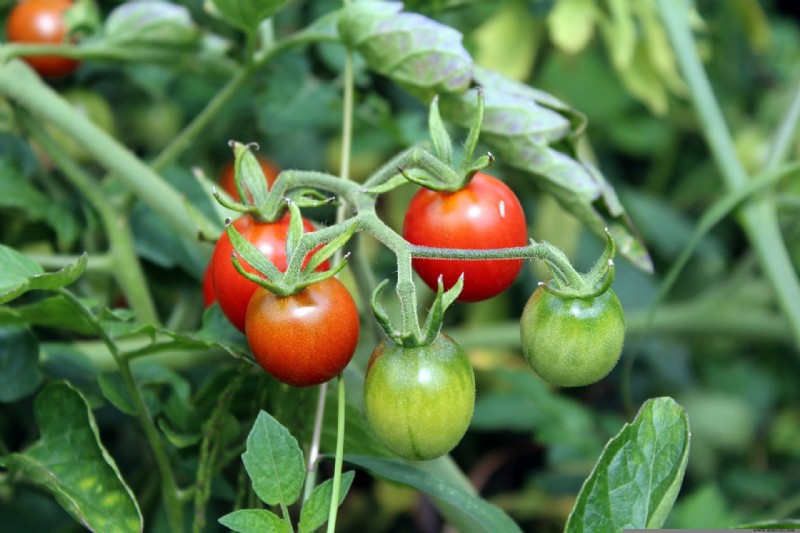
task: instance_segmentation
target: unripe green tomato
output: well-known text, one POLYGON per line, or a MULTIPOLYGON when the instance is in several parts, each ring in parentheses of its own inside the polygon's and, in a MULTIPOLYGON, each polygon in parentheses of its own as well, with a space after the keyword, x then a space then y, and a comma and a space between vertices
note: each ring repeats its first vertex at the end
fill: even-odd
POLYGON ((388 449, 403 458, 411 460, 430 460, 450 452, 466 433, 473 414, 475 398, 475 382, 473 368, 463 349, 445 334, 441 334, 429 345, 407 349, 386 338, 375 348, 368 363, 364 387, 364 400, 367 419, 378 437, 388 449))
POLYGON ((123 132, 128 143, 152 152, 158 152, 171 142, 179 132, 184 122, 183 110, 177 102, 167 99, 162 99, 135 104, 126 109, 123 116, 125 127, 123 132))
POLYGON ((535 372, 547 382, 559 386, 568 387, 589 385, 598 381, 610 373, 620 358, 624 340, 625 325, 622 307, 615 293, 610 289, 595 298, 561 297, 539 286, 525 305, 520 322, 522 349, 527 360, 535 372))

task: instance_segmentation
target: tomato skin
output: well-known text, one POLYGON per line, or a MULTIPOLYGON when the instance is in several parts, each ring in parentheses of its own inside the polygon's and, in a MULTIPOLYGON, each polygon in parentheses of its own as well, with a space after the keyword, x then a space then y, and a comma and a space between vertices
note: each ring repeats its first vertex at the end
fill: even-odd
POLYGON ((330 278, 322 282, 309 286, 300 293, 286 297, 280 297, 263 288, 258 288, 249 303, 246 315, 246 335, 254 357, 266 372, 282 382, 299 387, 318 385, 331 379, 343 371, 355 353, 360 331, 358 311, 352 297, 344 285, 335 278, 330 278))
MULTIPOLYGON (((214 293, 223 312, 233 325, 243 332, 245 331, 245 316, 249 301, 258 286, 241 275, 234 267, 231 258, 235 250, 226 233, 223 233, 216 243, 211 260, 213 272, 212 276, 214 293)), ((233 222, 235 228, 250 242, 254 245, 282 271, 286 270, 287 262, 285 246, 289 227, 289 214, 274 223, 260 223, 248 215, 241 216, 233 222)), ((315 231, 314 225, 309 221, 304 219, 303 224, 306 232, 315 231)), ((327 270, 330 263, 326 261, 318 270, 327 270)), ((256 272, 251 266, 242 262, 247 271, 256 272)))
MULTIPOLYGON (((67 29, 63 19, 63 13, 73 5, 72 0, 22 0, 13 7, 6 22, 6 34, 9 42, 38 44, 59 44, 63 42, 67 33, 67 29)), ((43 77, 61 77, 73 72, 79 65, 79 61, 64 56, 25 56, 24 60, 43 77)))
MULTIPOLYGON (((454 192, 440 192, 423 189, 419 190, 412 199, 404 220, 403 237, 412 244, 440 248, 471 249, 487 249, 526 246, 528 242, 527 225, 522 207, 514 192, 501 181, 479 171, 465 188, 454 192)), ((457 301, 472 302, 488 299, 507 289, 515 280, 523 264, 523 259, 491 260, 461 260, 413 258, 412 267, 428 286, 435 290, 441 273, 445 290, 453 286, 463 271, 464 275, 464 287, 457 301)))
POLYGON ((387 448, 402 458, 413 460, 430 460, 450 452, 459 442, 467 431, 473 413, 475 400, 475 386, 474 371, 466 354, 458 344, 445 334, 440 334, 431 345, 413 348, 405 348, 386 338, 375 348, 368 363, 364 387, 364 398, 366 415, 377 436, 387 448))
POLYGON ((595 298, 563 298, 539 286, 524 307, 520 322, 522 349, 527 360, 535 372, 546 381, 554 385, 568 387, 589 385, 598 381, 610 373, 620 358, 624 340, 625 325, 622 307, 615 293, 610 289, 595 298))
MULTIPOLYGON (((218 180, 222 189, 226 191, 234 200, 241 201, 235 183, 235 161, 230 161, 223 169, 220 173, 218 180)), ((260 156, 256 157, 265 176, 268 188, 271 188, 278 176, 280 169, 272 161, 260 156)))
POLYGON ((206 308, 210 307, 217 299, 214 291, 213 280, 213 262, 210 262, 207 266, 202 279, 202 290, 204 306, 206 308))

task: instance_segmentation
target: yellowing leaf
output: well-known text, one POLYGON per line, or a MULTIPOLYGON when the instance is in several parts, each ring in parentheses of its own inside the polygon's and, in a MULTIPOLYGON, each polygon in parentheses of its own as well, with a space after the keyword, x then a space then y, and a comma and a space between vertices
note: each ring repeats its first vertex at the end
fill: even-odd
POLYGON ((594 0, 560 0, 551 11, 547 19, 547 23, 551 39, 558 48, 567 53, 572 54, 579 52, 586 46, 593 34, 594 25, 597 14, 594 0))
POLYGON ((473 58, 477 64, 494 70, 510 78, 521 81, 527 79, 533 66, 538 49, 539 37, 543 30, 540 24, 528 11, 523 2, 517 0, 507 3, 490 18, 474 31, 472 36, 478 48, 473 58))

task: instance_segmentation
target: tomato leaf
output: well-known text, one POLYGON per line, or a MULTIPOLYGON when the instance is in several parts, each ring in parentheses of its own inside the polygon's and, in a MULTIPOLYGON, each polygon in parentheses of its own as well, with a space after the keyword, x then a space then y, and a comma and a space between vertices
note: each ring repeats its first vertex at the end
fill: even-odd
MULTIPOLYGON (((41 220, 55 231, 59 247, 66 250, 79 236, 80 229, 74 214, 61 202, 56 202, 35 188, 26 180, 6 161, 0 160, 0 207, 18 209, 25 213, 25 218, 32 220, 41 220)), ((7 142, 4 138, 3 142, 7 142)))
MULTIPOLYGON (((329 479, 314 488, 309 498, 304 504, 300 514, 300 519, 298 525, 298 529, 299 533, 311 533, 315 531, 328 521, 333 488, 333 479, 329 479)), ((346 495, 349 490, 356 472, 350 471, 342 474, 339 495, 339 506, 343 502, 346 495)))
POLYGON ((246 450, 241 456, 256 493, 261 500, 270 505, 290 505, 298 499, 304 481, 305 469, 303 454, 296 440, 285 427, 266 412, 261 410, 246 441, 246 450))
POLYGON ((163 54, 173 55, 182 49, 193 48, 200 40, 200 29, 194 24, 189 11, 186 7, 167 2, 157 1, 134 1, 121 4, 110 12, 105 22, 103 43, 117 47, 134 48, 148 48, 163 54))
POLYGON ((238 178, 235 182, 239 197, 243 203, 247 204, 250 198, 252 198, 252 205, 262 205, 266 199, 268 193, 267 182, 264 172, 255 155, 250 150, 251 146, 236 142, 234 143, 235 165, 234 175, 238 178))
POLYGON ((433 462, 428 462, 418 465, 395 459, 349 455, 345 455, 344 461, 368 470, 374 474, 421 490, 430 495, 437 501, 437 505, 449 507, 455 515, 447 515, 448 520, 453 522, 459 519, 471 525, 470 531, 484 531, 488 533, 512 533, 521 531, 512 519, 501 510, 478 496, 465 490, 442 476, 429 470, 433 462))
MULTIPOLYGON (((481 138, 501 161, 527 172, 535 178, 538 184, 552 194, 564 208, 578 218, 599 237, 604 239, 607 226, 617 242, 619 252, 642 270, 650 272, 653 268, 651 259, 630 221, 614 190, 595 166, 581 155, 577 147, 580 135, 586 124, 586 118, 548 94, 485 69, 475 67, 474 81, 484 89, 484 116, 481 138), (553 143, 561 143, 558 150, 552 147, 553 143)), ((444 118, 468 128, 477 110, 477 100, 469 93, 457 94, 442 94, 440 98, 441 111, 444 118)))
POLYGON ((249 33, 255 32, 258 25, 264 20, 271 17, 283 8, 288 2, 288 0, 211 0, 213 6, 227 23, 249 33))
POLYGON ((427 102, 435 93, 465 91, 470 84, 473 66, 472 59, 463 46, 461 33, 451 28, 419 14, 400 12, 403 4, 384 2, 354 2, 347 5, 342 11, 339 23, 339 31, 344 41, 355 48, 365 58, 371 69, 388 76, 417 93, 423 93, 427 102))
POLYGON ((688 459, 690 435, 686 412, 671 398, 664 397, 646 401, 633 422, 625 425, 619 433, 608 442, 594 469, 583 485, 565 528, 566 533, 644 528, 658 528, 662 525, 678 494, 688 459))
POLYGON ((81 255, 75 264, 66 266, 57 272, 47 273, 36 263, 21 253, 0 243, 0 265, 4 265, 0 272, 0 304, 8 302, 31 290, 54 290, 70 284, 77 280, 85 270, 88 258, 86 254, 81 255))
POLYGON ((222 517, 218 520, 220 524, 238 533, 287 533, 292 530, 287 523, 271 511, 259 509, 245 509, 230 513, 222 517))
POLYGON ((41 381, 41 376, 38 369, 39 355, 39 348, 37 340, 31 331, 25 328, 0 326, 0 402, 4 403, 13 402, 25 397, 33 392, 39 385, 41 381))
POLYGON ((129 487, 125 484, 113 459, 102 445, 93 415, 81 393, 66 383, 58 382, 47 386, 37 397, 34 403, 34 414, 41 433, 41 438, 24 452, 11 454, 7 459, 7 467, 20 470, 35 483, 50 491, 65 510, 91 531, 121 531, 130 532, 143 530, 142 516, 137 503, 129 487))

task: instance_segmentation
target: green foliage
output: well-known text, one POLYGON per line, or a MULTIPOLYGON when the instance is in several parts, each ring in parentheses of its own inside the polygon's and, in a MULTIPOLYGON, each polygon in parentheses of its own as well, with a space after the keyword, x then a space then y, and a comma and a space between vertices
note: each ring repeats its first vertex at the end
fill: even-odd
POLYGON ((620 433, 609 441, 592 473, 584 484, 566 526, 566 532, 603 531, 616 531, 620 529, 660 528, 678 496, 689 455, 689 428, 688 417, 681 407, 669 398, 659 398, 645 403, 632 423, 624 426, 620 433))
POLYGON ((22 453, 14 453, 5 458, 6 468, 21 472, 33 482, 51 492, 56 499, 74 518, 92 531, 125 532, 142 531, 142 516, 135 498, 121 476, 113 459, 101 444, 95 419, 81 394, 70 385, 63 383, 54 383, 47 386, 36 398, 34 412, 41 435, 39 440, 22 453))
MULTIPOLYGON (((0 41, 0 529, 12 531, 145 531, 159 533, 238 531, 412 531, 619 531, 624 527, 723 528, 793 528, 798 514, 800 281, 800 97, 797 87, 800 29, 786 2, 655 0, 360 1, 210 0, 205 2, 80 0, 67 14, 70 41, 44 46, 0 41), (616 244, 614 289, 624 310, 626 331, 622 357, 612 372, 595 384, 566 390, 552 387, 526 365, 518 325, 527 298, 553 273, 527 261, 511 289, 485 302, 464 304, 429 290, 415 277, 401 227, 417 183, 448 187, 488 162, 488 172, 510 185, 523 206, 532 242, 521 255, 534 260, 550 253, 575 273, 590 271, 602 255, 607 226, 616 244), (237 212, 214 199, 219 170, 239 155, 239 172, 255 192, 251 212, 271 219, 284 215, 287 198, 318 230, 288 238, 298 267, 307 251, 318 248, 359 305, 361 332, 358 349, 336 388, 289 388, 263 373, 253 359, 245 335, 231 325, 216 303, 204 309, 200 286, 214 242, 237 212), (444 331, 462 347, 475 373, 475 409, 466 434, 449 455, 429 461, 402 461, 383 445, 365 414, 363 385, 370 353, 385 335, 379 326, 418 341, 444 331), (80 60, 79 70, 63 78, 42 80, 19 57, 56 53, 80 60), (111 104, 105 115, 116 127, 102 128, 69 102, 75 91, 111 104), (285 171, 268 191, 252 155, 265 156, 285 171), (384 284, 397 292, 383 295, 372 317, 369 296, 384 284), (477 85, 484 95, 480 132, 473 127, 479 108, 477 85), (338 179, 343 163, 353 180, 338 179)), ((425 251, 451 258, 473 258, 474 250, 425 251)), ((251 249, 238 255, 269 269, 251 249)), ((0 18, 4 27, 13 2, 5 2, 0 18)), ((440 405, 427 419, 451 415, 440 405)))

